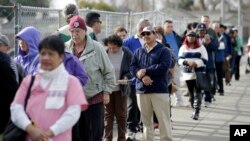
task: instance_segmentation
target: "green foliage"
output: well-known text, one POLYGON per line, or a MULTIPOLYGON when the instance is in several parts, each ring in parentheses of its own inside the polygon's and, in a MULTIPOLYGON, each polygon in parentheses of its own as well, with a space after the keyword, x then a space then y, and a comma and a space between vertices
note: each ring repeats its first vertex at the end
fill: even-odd
POLYGON ((194 3, 194 1, 192 0, 181 0, 181 1, 178 5, 179 8, 186 10, 191 10, 194 3))
POLYGON ((111 6, 103 2, 97 2, 99 3, 93 2, 89 2, 85 0, 82 0, 78 2, 79 9, 80 8, 85 8, 94 9, 108 11, 116 11, 116 7, 115 6, 111 6))

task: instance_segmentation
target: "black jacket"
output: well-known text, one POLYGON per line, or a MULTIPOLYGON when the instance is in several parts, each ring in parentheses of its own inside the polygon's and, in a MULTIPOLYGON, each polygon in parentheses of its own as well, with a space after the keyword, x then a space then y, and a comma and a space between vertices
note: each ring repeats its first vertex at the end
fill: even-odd
MULTIPOLYGON (((133 56, 131 52, 128 48, 124 47, 122 47, 123 53, 124 53, 123 56, 120 69, 120 74, 119 78, 120 80, 125 78, 123 77, 128 77, 126 78, 130 79, 132 78, 132 74, 130 72, 130 65, 132 61, 132 56, 133 56)), ((126 84, 128 85, 120 85, 120 88, 122 95, 128 95, 130 92, 130 84, 126 84)), ((108 50, 107 51, 108 53, 108 50)))
POLYGON ((4 127, 5 129, 6 124, 10 118, 10 105, 13 100, 14 97, 17 89, 18 87, 15 74, 13 70, 10 65, 10 58, 7 54, 0 52, 0 118, 0 134, 3 133, 4 127))

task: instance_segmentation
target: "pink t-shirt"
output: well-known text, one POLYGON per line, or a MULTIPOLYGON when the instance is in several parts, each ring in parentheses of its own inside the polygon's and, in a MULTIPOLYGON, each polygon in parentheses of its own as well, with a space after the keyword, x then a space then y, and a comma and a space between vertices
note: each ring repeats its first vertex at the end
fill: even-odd
MULTIPOLYGON (((31 93, 27 106, 26 111, 31 119, 41 130, 46 131, 60 118, 69 106, 77 105, 81 105, 82 109, 87 109, 88 104, 84 94, 83 89, 78 79, 73 76, 70 75, 69 78, 68 87, 66 92, 64 96, 63 104, 57 108, 47 109, 45 107, 46 100, 48 96, 48 89, 43 89, 40 85, 40 76, 38 75, 37 74, 35 80, 31 89, 31 93)), ((16 96, 13 103, 21 104, 24 105, 24 101, 26 96, 28 87, 30 83, 31 77, 26 77, 23 81, 17 92, 16 96)), ((71 131, 72 128, 65 132, 58 135, 52 138, 53 141, 70 141, 72 140, 71 131)), ((60 101, 62 101, 61 98, 60 101)))

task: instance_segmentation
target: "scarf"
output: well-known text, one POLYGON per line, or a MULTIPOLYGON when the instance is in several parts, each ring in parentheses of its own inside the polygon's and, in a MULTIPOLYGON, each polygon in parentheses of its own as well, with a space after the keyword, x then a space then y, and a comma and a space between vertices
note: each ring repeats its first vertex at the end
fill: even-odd
POLYGON ((49 95, 51 96, 64 95, 67 89, 68 83, 69 74, 68 73, 65 68, 63 63, 61 63, 58 67, 51 71, 47 71, 42 69, 39 67, 38 75, 39 73, 41 77, 40 85, 41 83, 42 88, 44 88, 44 89, 48 87, 49 95))

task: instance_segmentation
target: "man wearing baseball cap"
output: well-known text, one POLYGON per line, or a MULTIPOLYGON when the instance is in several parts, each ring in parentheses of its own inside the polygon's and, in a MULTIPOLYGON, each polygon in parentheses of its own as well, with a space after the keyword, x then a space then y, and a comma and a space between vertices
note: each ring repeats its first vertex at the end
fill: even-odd
POLYGON ((169 50, 162 44, 156 41, 156 34, 154 29, 151 25, 143 28, 141 35, 145 43, 143 47, 137 49, 133 57, 131 65, 131 72, 136 79, 136 94, 139 108, 141 112, 141 117, 143 124, 143 136, 144 140, 154 140, 154 132, 152 119, 153 115, 154 111, 159 122, 160 136, 160 140, 168 141, 172 141, 171 125, 170 116, 170 105, 168 87, 168 71, 170 66, 171 60, 171 55, 169 50))
POLYGON ((84 20, 79 16, 75 16, 70 19, 69 30, 71 34, 71 39, 66 44, 66 50, 72 53, 83 63, 89 78, 88 84, 84 86, 84 92, 88 100, 89 107, 86 111, 82 112, 78 124, 79 135, 82 140, 91 141, 102 141, 104 126, 104 108, 103 104, 109 104, 109 94, 111 94, 115 85, 115 74, 114 69, 109 59, 104 47, 99 43, 91 38, 87 33, 87 28, 84 20))

